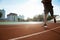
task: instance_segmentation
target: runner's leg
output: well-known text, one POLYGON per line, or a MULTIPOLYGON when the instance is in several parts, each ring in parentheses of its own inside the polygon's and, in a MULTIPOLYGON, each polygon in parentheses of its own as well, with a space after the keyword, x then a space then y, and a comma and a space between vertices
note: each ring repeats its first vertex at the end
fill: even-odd
POLYGON ((51 8, 50 11, 51 16, 54 20, 54 23, 56 23, 56 20, 54 15, 53 8, 51 8))
POLYGON ((47 16, 49 11, 46 9, 44 11, 44 26, 47 26, 47 16))
POLYGON ((47 24, 47 13, 45 13, 44 18, 44 26, 48 25, 47 24))

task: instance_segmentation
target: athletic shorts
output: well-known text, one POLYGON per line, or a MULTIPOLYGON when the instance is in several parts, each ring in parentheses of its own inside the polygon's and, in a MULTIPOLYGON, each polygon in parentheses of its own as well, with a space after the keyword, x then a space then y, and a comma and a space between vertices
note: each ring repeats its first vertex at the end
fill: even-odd
POLYGON ((47 6, 49 7, 45 6, 47 7, 44 7, 44 13, 46 14, 50 13, 51 16, 53 16, 53 7, 47 6))

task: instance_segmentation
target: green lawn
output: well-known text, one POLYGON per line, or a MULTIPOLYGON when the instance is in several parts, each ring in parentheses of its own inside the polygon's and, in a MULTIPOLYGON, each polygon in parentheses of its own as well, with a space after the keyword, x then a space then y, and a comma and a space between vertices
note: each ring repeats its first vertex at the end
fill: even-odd
POLYGON ((0 25, 12 24, 12 25, 15 24, 38 24, 43 22, 0 22, 0 25))

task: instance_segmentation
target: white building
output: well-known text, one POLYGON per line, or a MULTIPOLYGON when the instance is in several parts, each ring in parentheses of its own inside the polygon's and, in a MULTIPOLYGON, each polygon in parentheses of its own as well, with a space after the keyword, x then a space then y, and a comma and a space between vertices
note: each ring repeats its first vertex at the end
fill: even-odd
POLYGON ((11 13, 7 15, 7 20, 10 21, 18 21, 18 19, 17 14, 13 13, 11 13))
POLYGON ((24 15, 19 15, 18 18, 19 23, 20 22, 24 21, 24 15))
POLYGON ((2 17, 0 19, 5 19, 5 10, 3 9, 1 10, 0 11, 2 13, 2 17))

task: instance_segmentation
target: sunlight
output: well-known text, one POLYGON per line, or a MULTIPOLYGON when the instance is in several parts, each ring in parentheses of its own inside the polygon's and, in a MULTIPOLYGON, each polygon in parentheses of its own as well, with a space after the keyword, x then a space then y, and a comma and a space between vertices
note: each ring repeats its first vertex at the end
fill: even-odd
POLYGON ((39 1, 37 0, 31 0, 29 1, 35 2, 39 1))
MULTIPOLYGON (((40 14, 42 14, 44 9, 43 8, 41 1, 42 0, 27 0, 29 1, 25 0, 26 1, 22 0, 9 0, 5 1, 5 0, 1 2, 1 0, 0 1, 0 9, 5 9, 6 13, 6 15, 12 12, 12 13, 16 13, 18 15, 24 15, 25 19, 29 17, 32 18, 33 18, 33 16, 40 14)), ((60 11, 60 5, 56 5, 60 3, 58 1, 60 1, 60 0, 58 0, 54 1, 56 0, 53 0, 54 12, 55 15, 60 15, 59 13, 60 13, 59 9, 60 11), (58 2, 56 4, 56 1, 58 2), (58 11, 57 12, 57 10, 58 10, 58 11)))

